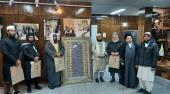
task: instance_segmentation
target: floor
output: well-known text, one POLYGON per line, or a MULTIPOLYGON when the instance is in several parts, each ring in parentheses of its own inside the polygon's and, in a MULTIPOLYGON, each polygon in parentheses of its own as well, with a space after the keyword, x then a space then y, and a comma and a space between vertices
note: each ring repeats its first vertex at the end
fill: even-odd
MULTIPOLYGON (((68 84, 63 86, 59 88, 53 89, 55 90, 50 90, 47 86, 47 84, 41 84, 42 87, 43 85, 43 89, 39 91, 40 90, 34 90, 33 88, 33 93, 31 94, 137 94, 136 91, 138 89, 130 89, 123 86, 119 85, 117 81, 114 83, 109 83, 110 78, 109 74, 106 69, 106 71, 104 77, 104 79, 107 81, 104 83, 98 83, 100 84, 93 82, 80 83, 74 84, 68 84)), ((155 77, 154 87, 153 90, 152 94, 170 94, 170 81, 163 79, 159 77, 155 77)), ((21 91, 25 94, 27 94, 26 91, 26 87, 24 86, 20 86, 21 91)), ((3 88, 0 88, 0 94, 3 94, 3 88)), ((118 75, 116 75, 117 80, 118 79, 118 75)))

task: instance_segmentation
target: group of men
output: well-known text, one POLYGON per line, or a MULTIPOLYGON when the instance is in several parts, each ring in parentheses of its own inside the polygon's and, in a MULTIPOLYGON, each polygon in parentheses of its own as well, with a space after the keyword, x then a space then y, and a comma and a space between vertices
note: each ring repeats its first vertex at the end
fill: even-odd
POLYGON ((12 84, 11 74, 10 67, 15 66, 21 66, 21 61, 23 60, 25 63, 23 67, 23 69, 25 80, 25 85, 26 83, 28 93, 32 92, 31 85, 32 81, 35 85, 35 89, 39 89, 38 90, 42 89, 42 87, 40 87, 38 83, 37 78, 31 79, 31 66, 30 62, 33 61, 37 62, 39 59, 39 51, 37 46, 34 42, 35 38, 33 33, 28 34, 26 40, 27 42, 21 45, 19 40, 16 37, 16 31, 14 26, 12 25, 10 25, 6 27, 7 34, 6 38, 3 38, 1 42, 1 48, 3 55, 3 68, 2 66, 3 74, 3 78, 5 90, 5 94, 19 94, 22 92, 20 92, 17 84, 13 85, 12 84), (14 87, 14 91, 13 93, 11 92, 11 88, 12 86, 14 87))
MULTIPOLYGON (((24 73, 25 83, 27 87, 27 93, 32 93, 32 91, 31 84, 34 83, 34 88, 38 90, 41 90, 42 88, 38 83, 38 78, 31 78, 31 62, 35 62, 36 63, 40 61, 40 54, 39 47, 36 45, 35 40, 35 35, 36 34, 32 33, 27 34, 26 40, 27 41, 21 44, 20 42, 16 37, 16 30, 14 25, 8 25, 6 29, 7 36, 1 40, 0 45, 3 55, 3 64, 2 68, 3 72, 4 92, 4 94, 21 94, 20 90, 19 92, 18 84, 12 84, 11 72, 10 68, 14 66, 16 66, 17 67, 22 65, 22 67, 24 73), (13 92, 11 92, 11 87, 15 88, 13 92), (22 60, 22 64, 21 63, 22 60)), ((47 63, 48 79, 48 85, 49 89, 53 89, 61 86, 62 82, 61 83, 61 78, 62 72, 57 72, 55 71, 55 67, 54 58, 62 58, 64 55, 64 48, 61 42, 59 42, 59 39, 57 34, 56 33, 52 33, 50 37, 50 40, 46 43, 45 50, 45 54, 48 64, 47 63)))
POLYGON ((112 40, 106 45, 102 38, 102 34, 98 33, 96 37, 96 43, 94 43, 92 48, 93 50, 94 73, 95 82, 99 83, 100 82, 105 82, 103 78, 104 73, 107 62, 106 57, 109 57, 108 64, 111 77, 110 83, 113 83, 115 80, 115 73, 118 73, 119 77, 119 83, 127 87, 128 88, 137 88, 139 82, 140 89, 136 92, 144 94, 151 94, 152 91, 155 74, 156 63, 158 59, 159 55, 159 49, 155 41, 152 37, 150 32, 145 32, 143 36, 143 40, 140 45, 137 44, 133 42, 133 37, 130 33, 125 35, 124 37, 124 41, 119 40, 119 37, 117 32, 113 32, 112 36, 112 40))
MULTIPOLYGON (((92 48, 93 53, 94 69, 94 76, 97 83, 106 81, 103 78, 105 68, 106 64, 105 61, 105 57, 108 56, 109 58, 109 71, 112 78, 110 81, 112 84, 115 80, 115 73, 119 73, 119 83, 129 88, 136 88, 139 82, 140 89, 136 92, 146 94, 151 94, 153 86, 154 77, 156 64, 158 57, 158 47, 154 40, 152 37, 150 32, 145 32, 143 37, 143 41, 140 46, 133 42, 133 36, 130 34, 126 34, 124 37, 124 41, 119 40, 118 32, 114 32, 112 36, 112 40, 107 44, 104 42, 101 34, 97 34, 96 41, 92 48)), ((11 82, 10 67, 15 66, 21 66, 21 60, 25 62, 23 69, 28 93, 32 93, 31 85, 32 81, 35 85, 35 89, 43 89, 38 85, 37 78, 31 79, 31 66, 30 62, 33 61, 37 62, 40 58, 39 47, 35 43, 35 39, 34 34, 27 34, 27 42, 21 45, 18 39, 15 37, 16 33, 15 27, 12 25, 6 27, 7 33, 7 37, 1 41, 1 48, 3 55, 3 78, 5 86, 5 94, 12 94, 10 90, 12 85, 11 82)), ((62 58, 64 55, 64 47, 56 34, 52 33, 50 37, 50 40, 46 43, 45 48, 45 55, 47 59, 48 64, 47 68, 48 74, 48 88, 53 89, 61 86, 62 83, 61 78, 62 72, 56 72, 55 67, 54 58, 62 58)), ((14 94, 20 94, 20 92, 17 85, 14 85, 14 94)))

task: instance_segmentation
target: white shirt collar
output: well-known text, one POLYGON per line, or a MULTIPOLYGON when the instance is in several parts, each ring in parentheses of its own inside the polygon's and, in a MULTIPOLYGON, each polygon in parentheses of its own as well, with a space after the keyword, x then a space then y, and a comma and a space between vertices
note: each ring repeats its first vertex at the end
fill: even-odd
POLYGON ((132 42, 127 44, 129 45, 130 49, 132 46, 132 42))

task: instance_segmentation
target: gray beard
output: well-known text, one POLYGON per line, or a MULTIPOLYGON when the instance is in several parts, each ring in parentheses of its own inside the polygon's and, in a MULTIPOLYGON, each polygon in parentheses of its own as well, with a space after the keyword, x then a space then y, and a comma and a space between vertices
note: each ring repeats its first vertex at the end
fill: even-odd
POLYGON ((114 42, 118 42, 120 40, 114 40, 116 41, 111 40, 114 42))

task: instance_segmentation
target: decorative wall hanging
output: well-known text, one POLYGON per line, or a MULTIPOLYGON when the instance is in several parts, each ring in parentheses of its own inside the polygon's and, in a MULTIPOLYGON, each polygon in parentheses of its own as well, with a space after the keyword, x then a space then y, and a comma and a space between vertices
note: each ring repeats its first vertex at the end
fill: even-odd
POLYGON ((63 18, 63 23, 65 35, 65 37, 90 37, 90 19, 79 19, 65 18, 64 20, 63 18))
POLYGON ((60 35, 61 31, 60 33, 61 29, 61 25, 59 23, 59 19, 55 18, 48 18, 44 19, 44 38, 45 40, 49 40, 50 34, 53 33, 58 33, 59 37, 60 35))

